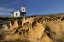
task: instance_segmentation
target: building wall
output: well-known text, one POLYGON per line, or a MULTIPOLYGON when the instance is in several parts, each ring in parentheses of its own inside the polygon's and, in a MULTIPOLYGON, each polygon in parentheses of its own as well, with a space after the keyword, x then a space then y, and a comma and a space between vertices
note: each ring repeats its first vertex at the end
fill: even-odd
POLYGON ((15 17, 20 17, 20 12, 19 11, 15 11, 12 16, 15 17))
POLYGON ((21 13, 20 15, 21 17, 26 16, 26 15, 21 13))
POLYGON ((20 14, 20 16, 24 16, 24 14, 20 14))
POLYGON ((26 12, 26 7, 21 7, 21 11, 24 12, 26 12))

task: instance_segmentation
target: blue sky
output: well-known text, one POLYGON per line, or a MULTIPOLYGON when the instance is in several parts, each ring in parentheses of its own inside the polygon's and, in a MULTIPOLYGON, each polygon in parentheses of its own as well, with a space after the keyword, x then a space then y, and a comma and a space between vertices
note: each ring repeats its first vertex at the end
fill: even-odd
POLYGON ((21 6, 24 4, 26 7, 27 15, 31 15, 38 14, 36 15, 41 14, 42 15, 43 14, 47 14, 60 13, 64 13, 64 0, 0 0, 0 16, 10 16, 12 11, 17 10, 15 9, 21 10, 21 6))

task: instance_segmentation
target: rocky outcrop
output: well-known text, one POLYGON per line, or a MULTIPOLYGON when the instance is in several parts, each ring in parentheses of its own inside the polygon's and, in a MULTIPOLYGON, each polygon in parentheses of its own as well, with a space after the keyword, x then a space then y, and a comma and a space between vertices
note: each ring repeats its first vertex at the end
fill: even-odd
POLYGON ((63 15, 60 16, 60 15, 57 16, 57 15, 54 15, 52 18, 51 16, 37 16, 35 15, 35 16, 27 16, 27 17, 13 18, 13 19, 11 19, 8 22, 4 22, 4 23, 1 22, 2 23, 2 27, 1 27, 2 29, 0 31, 1 33, 0 34, 2 33, 1 38, 3 38, 4 41, 11 41, 12 40, 12 41, 16 41, 17 40, 20 41, 20 40, 24 40, 25 41, 25 40, 28 40, 26 42, 29 41, 29 42, 64 42, 64 36, 63 35, 64 35, 64 16, 63 15), (3 33, 2 32, 3 32, 3 33))

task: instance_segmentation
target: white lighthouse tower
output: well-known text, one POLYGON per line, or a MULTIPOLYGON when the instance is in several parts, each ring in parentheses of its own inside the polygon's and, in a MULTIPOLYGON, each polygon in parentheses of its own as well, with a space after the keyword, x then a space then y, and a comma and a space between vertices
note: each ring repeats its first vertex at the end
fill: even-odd
POLYGON ((21 9, 22 13, 22 15, 23 13, 25 17, 26 13, 26 9, 25 5, 22 5, 21 9))
POLYGON ((26 8, 25 5, 22 5, 21 10, 22 12, 26 12, 26 8))

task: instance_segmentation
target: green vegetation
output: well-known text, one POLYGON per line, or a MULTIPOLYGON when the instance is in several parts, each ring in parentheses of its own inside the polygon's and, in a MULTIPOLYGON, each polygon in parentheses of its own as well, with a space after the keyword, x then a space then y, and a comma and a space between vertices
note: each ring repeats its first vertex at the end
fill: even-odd
POLYGON ((46 16, 53 17, 57 14, 46 14, 46 16))

